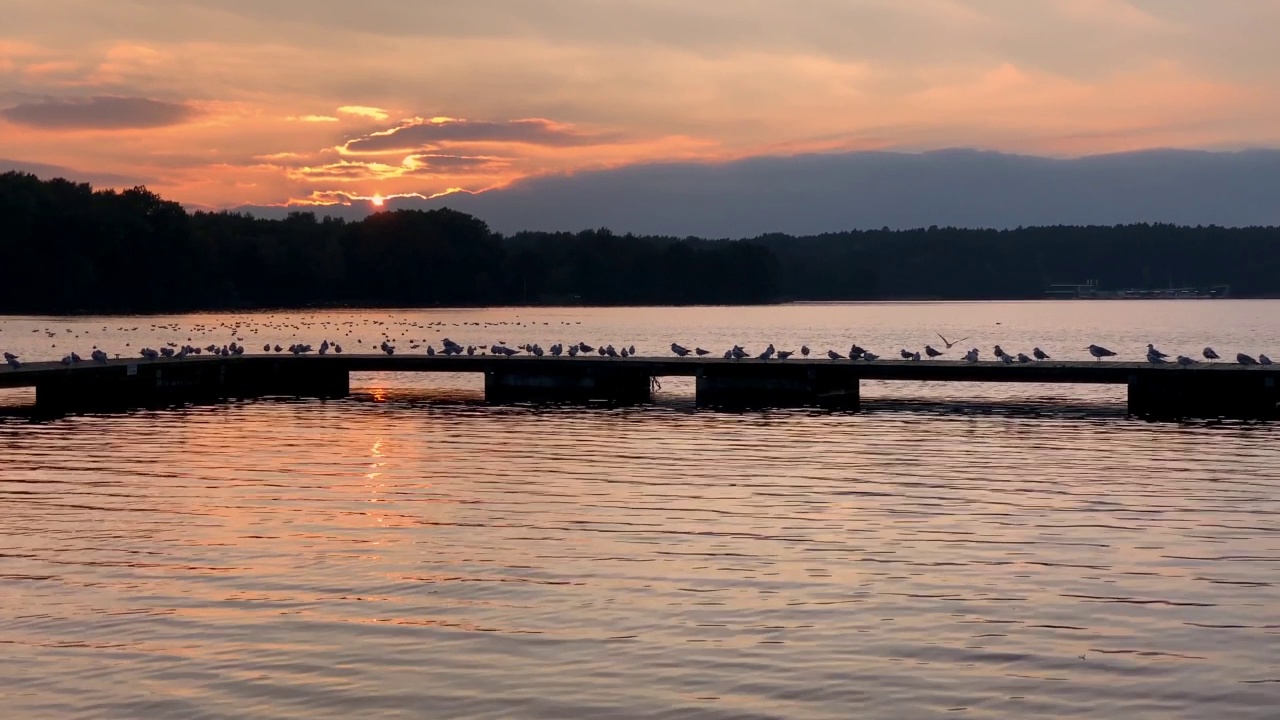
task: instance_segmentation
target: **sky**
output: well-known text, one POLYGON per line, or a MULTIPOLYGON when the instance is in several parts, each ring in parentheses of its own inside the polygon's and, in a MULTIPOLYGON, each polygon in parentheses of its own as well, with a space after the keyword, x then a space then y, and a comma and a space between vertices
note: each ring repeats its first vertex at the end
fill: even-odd
POLYGON ((0 167, 62 175, 106 186, 144 185, 194 208, 351 204, 368 208, 380 199, 482 192, 567 176, 588 178, 650 165, 738 167, 749 158, 964 148, 1063 158, 1163 148, 1229 151, 1280 146, 1280 2, 1259 0, 349 0, 2 0, 0 31, 0 167))

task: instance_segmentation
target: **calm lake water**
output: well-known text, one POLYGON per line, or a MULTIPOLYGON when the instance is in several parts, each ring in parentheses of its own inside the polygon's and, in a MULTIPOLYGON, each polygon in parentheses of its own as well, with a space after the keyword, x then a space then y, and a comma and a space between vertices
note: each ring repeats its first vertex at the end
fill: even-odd
MULTIPOLYGON (((34 422, 25 416, 26 390, 0 396, 0 564, 0 700, 5 718, 429 718, 1277 718, 1280 695, 1280 426, 1244 423, 1150 424, 1124 417, 1124 388, 864 383, 862 414, 780 411, 732 414, 695 410, 689 380, 665 380, 653 406, 620 410, 485 407, 477 377, 354 376, 352 398, 329 402, 280 400, 34 422)), ((449 337, 463 344, 588 341, 663 353, 672 340, 721 352, 731 344, 847 349, 853 341, 883 354, 936 341, 935 330, 971 345, 1082 359, 1092 341, 1139 360, 1150 341, 1171 354, 1280 352, 1280 301, 1128 301, 835 305, 740 308, 430 310, 125 318, 0 318, 0 349, 37 361, 98 347, 123 357, 162 344, 341 342, 349 353, 394 337, 402 354, 449 337)))

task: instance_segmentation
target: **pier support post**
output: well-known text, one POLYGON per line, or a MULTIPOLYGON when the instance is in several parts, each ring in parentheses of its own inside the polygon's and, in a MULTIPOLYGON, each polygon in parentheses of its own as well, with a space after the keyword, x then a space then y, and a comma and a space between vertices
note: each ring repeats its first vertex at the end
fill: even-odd
POLYGON ((630 405, 648 403, 651 399, 651 379, 648 373, 620 368, 582 368, 566 363, 561 371, 551 368, 523 369, 518 367, 490 369, 485 372, 485 401, 494 404, 506 404, 523 402, 581 404, 602 402, 611 405, 630 405))
POLYGON ((1269 419, 1280 419, 1280 389, 1273 374, 1258 372, 1218 373, 1210 369, 1199 371, 1182 371, 1178 369, 1160 369, 1134 373, 1128 379, 1128 411, 1130 415, 1153 420, 1175 420, 1187 418, 1269 419))
POLYGON ((818 407, 835 410, 856 411, 860 409, 860 386, 858 376, 844 368, 827 368, 801 365, 787 366, 780 362, 766 365, 750 364, 710 367, 700 370, 696 381, 697 405, 732 409, 818 407))

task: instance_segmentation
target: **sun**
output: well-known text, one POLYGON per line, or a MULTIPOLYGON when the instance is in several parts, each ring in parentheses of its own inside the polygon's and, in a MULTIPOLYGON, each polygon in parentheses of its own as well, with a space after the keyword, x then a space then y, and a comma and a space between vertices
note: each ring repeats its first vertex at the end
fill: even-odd
POLYGON ((371 198, 372 204, 376 207, 383 207, 385 203, 385 198, 380 195, 376 195, 371 198))

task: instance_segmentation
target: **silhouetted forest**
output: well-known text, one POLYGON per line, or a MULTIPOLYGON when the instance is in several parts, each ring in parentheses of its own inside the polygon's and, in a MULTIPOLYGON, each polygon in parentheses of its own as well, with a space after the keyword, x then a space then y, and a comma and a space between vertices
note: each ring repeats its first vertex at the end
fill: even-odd
POLYGON ((769 235, 743 241, 616 235, 606 229, 569 233, 494 234, 481 219, 449 210, 385 212, 354 223, 297 211, 281 221, 234 213, 191 212, 141 187, 117 193, 63 180, 42 181, 30 174, 0 174, 0 313, 139 312, 271 307, 485 305, 520 304, 753 304, 787 300, 1040 298, 1050 284, 1096 279, 1102 287, 1150 287, 1231 284, 1233 296, 1280 296, 1280 228, 1184 227, 1146 224, 1111 227, 1038 227, 1004 231, 943 228, 847 232, 806 237, 769 235))

